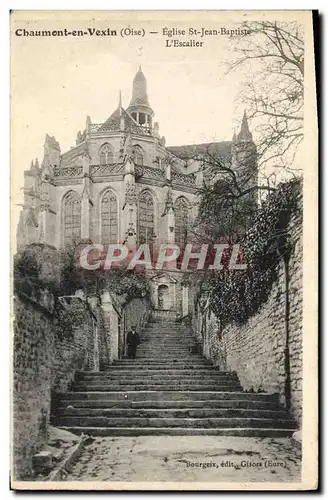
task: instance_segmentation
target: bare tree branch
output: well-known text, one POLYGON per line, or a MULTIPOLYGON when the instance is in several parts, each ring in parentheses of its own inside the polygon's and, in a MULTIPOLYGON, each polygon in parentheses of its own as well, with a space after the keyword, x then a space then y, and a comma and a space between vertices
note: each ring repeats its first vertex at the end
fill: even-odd
POLYGON ((242 27, 250 33, 234 40, 233 57, 227 64, 228 72, 248 70, 243 75, 242 89, 239 96, 239 101, 247 110, 256 141, 260 166, 266 164, 274 159, 280 158, 282 167, 286 169, 295 156, 303 137, 304 77, 304 44, 301 26, 296 22, 253 21, 244 23, 242 27))

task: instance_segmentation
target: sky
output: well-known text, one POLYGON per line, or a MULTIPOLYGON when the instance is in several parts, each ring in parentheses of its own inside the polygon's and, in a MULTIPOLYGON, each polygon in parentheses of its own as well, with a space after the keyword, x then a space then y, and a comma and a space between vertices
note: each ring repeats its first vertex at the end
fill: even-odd
MULTIPOLYGON (((163 28, 188 29, 192 27, 237 29, 246 14, 239 12, 239 19, 231 18, 232 13, 216 11, 212 16, 200 11, 168 12, 135 12, 133 18, 129 12, 47 11, 19 11, 12 16, 11 33, 11 174, 12 196, 15 206, 12 212, 12 227, 16 227, 19 211, 17 204, 22 203, 23 171, 29 168, 32 159, 38 158, 42 162, 45 134, 54 135, 63 152, 74 146, 77 132, 84 129, 87 115, 90 115, 92 123, 103 123, 116 108, 121 89, 123 107, 127 108, 131 97, 133 78, 140 64, 147 79, 149 101, 155 113, 154 120, 159 122, 160 134, 165 136, 167 145, 177 145, 226 140, 231 140, 235 126, 239 128, 244 109, 241 105, 237 106, 236 99, 242 84, 242 75, 227 72, 226 62, 233 56, 229 36, 188 37, 203 42, 203 47, 166 48, 165 41, 169 37, 161 35, 163 28), (40 30, 84 29, 88 28, 115 29, 119 33, 122 28, 145 29, 145 36, 105 37, 20 37, 15 35, 15 29, 40 30), (150 35, 148 31, 158 31, 158 35, 150 35)), ((189 38, 173 37, 184 41, 189 38)))
MULTIPOLYGON (((18 37, 12 34, 11 82, 12 148, 12 179, 14 195, 19 197, 23 181, 23 171, 29 168, 31 160, 36 157, 42 160, 45 134, 55 135, 63 153, 74 145, 77 131, 84 129, 86 118, 89 114, 93 123, 103 123, 118 105, 119 90, 121 90, 123 106, 127 108, 131 97, 133 78, 140 63, 147 79, 149 100, 155 114, 154 120, 159 122, 160 134, 166 136, 166 145, 179 145, 219 140, 231 140, 233 128, 241 119, 243 110, 234 111, 234 98, 238 91, 238 80, 232 75, 227 76, 223 61, 227 56, 229 41, 227 37, 207 38, 202 48, 166 48, 164 36, 129 37, 93 38, 18 37)), ((25 28, 30 30, 91 27, 116 29, 130 24, 124 20, 106 19, 102 16, 93 20, 87 15, 83 18, 63 18, 34 20, 18 19, 12 23, 12 33, 18 28, 25 28)), ((151 23, 151 29, 159 30, 172 24, 160 19, 151 23)), ((191 21, 176 23, 181 27, 193 25, 191 21)), ((137 27, 149 28, 146 22, 138 22, 137 27)))

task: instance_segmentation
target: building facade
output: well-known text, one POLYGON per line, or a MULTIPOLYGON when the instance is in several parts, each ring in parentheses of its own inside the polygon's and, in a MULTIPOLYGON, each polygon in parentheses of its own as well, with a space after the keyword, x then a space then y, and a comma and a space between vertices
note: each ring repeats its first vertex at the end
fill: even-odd
MULTIPOLYGON (((204 173, 200 166, 199 157, 209 151, 216 155, 230 159, 233 168, 241 171, 255 165, 254 157, 250 159, 248 153, 256 151, 245 115, 238 135, 234 135, 232 142, 223 142, 186 146, 166 147, 165 137, 160 136, 158 123, 154 121, 154 112, 149 103, 146 78, 140 67, 133 81, 132 98, 127 110, 123 108, 120 95, 118 106, 104 123, 94 124, 88 116, 84 131, 77 134, 76 145, 62 154, 59 144, 54 137, 46 136, 42 162, 32 161, 30 169, 24 172, 24 201, 17 232, 17 246, 19 251, 32 242, 44 243, 58 248, 85 240, 90 240, 94 243, 123 243, 131 247, 146 243, 157 249, 164 243, 174 243, 183 248, 188 238, 188 230, 196 214, 195 201, 198 189, 203 183, 204 173)), ((182 316, 187 310, 188 294, 181 284, 181 272, 152 273, 154 307, 176 311, 182 316)))

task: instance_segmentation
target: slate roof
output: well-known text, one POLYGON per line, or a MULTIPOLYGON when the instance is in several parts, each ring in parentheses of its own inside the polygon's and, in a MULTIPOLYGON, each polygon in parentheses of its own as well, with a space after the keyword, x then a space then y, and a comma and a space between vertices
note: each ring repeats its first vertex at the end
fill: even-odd
POLYGON ((178 146, 173 146, 165 148, 176 156, 180 158, 185 160, 197 157, 197 155, 203 155, 208 153, 216 157, 226 158, 230 156, 231 152, 231 141, 223 141, 219 142, 197 144, 178 146))
MULTIPOLYGON (((99 131, 118 130, 120 130, 120 118, 121 120, 120 112, 120 108, 117 108, 112 114, 102 125, 98 130, 99 131)), ((127 129, 137 127, 139 127, 138 123, 130 116, 130 114, 125 111, 124 108, 121 108, 123 119, 124 117, 125 127, 127 129)))

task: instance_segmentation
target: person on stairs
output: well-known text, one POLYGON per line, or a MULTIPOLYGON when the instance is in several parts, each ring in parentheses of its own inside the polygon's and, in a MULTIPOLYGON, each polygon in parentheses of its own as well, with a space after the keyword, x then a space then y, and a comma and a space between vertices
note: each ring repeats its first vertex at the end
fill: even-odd
POLYGON ((136 326, 131 326, 131 330, 128 333, 126 342, 128 347, 128 358, 136 359, 136 354, 137 348, 140 343, 140 338, 137 332, 136 331, 136 326))

